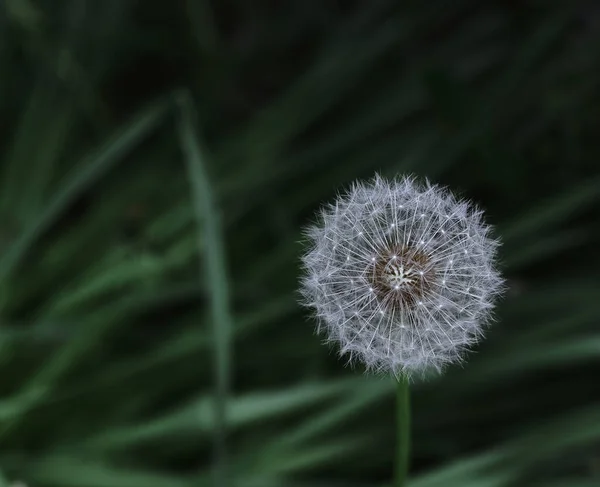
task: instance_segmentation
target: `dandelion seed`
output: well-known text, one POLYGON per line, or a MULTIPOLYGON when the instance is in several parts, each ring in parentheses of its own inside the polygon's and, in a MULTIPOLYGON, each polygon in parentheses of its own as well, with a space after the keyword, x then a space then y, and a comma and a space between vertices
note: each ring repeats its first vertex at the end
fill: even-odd
POLYGON ((320 325, 330 341, 338 342, 342 351, 351 360, 360 360, 370 369, 409 377, 433 369, 440 371, 448 364, 460 361, 468 347, 482 337, 482 330, 489 321, 494 298, 502 292, 503 280, 495 268, 497 241, 490 237, 490 227, 483 222, 481 211, 442 188, 407 177, 391 181, 376 177, 368 183, 356 183, 332 205, 325 208, 318 223, 307 230, 310 246, 303 258, 304 273, 301 289, 304 304, 313 309, 320 325), (337 251, 331 243, 335 241, 342 251, 337 251))

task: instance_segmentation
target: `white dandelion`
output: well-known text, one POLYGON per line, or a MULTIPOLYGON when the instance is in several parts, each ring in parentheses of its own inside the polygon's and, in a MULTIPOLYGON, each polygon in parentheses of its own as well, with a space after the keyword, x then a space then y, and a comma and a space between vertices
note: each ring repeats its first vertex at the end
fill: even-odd
POLYGON ((408 377, 432 370, 440 371, 448 364, 460 361, 468 347, 479 339, 486 324, 490 321, 494 298, 502 292, 503 280, 494 266, 498 241, 490 237, 490 228, 482 220, 482 212, 468 202, 458 199, 445 189, 407 177, 391 181, 377 177, 369 183, 354 183, 349 191, 321 211, 319 223, 306 230, 310 246, 303 258, 304 273, 301 289, 304 304, 312 308, 319 322, 319 330, 326 333, 328 340, 339 343, 341 354, 364 363, 369 370, 390 372, 408 377))

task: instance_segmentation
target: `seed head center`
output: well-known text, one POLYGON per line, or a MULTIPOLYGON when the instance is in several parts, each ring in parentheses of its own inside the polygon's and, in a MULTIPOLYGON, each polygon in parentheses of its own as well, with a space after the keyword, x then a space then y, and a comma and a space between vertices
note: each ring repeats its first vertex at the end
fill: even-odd
POLYGON ((383 270, 383 278, 387 281, 389 288, 396 288, 399 286, 411 285, 415 283, 417 275, 417 271, 411 267, 407 267, 396 259, 394 259, 386 265, 383 270))
POLYGON ((371 284, 379 299, 386 307, 397 308, 412 307, 423 297, 437 280, 436 271, 429 256, 419 249, 403 246, 391 246, 381 250, 373 260, 371 271, 371 284))

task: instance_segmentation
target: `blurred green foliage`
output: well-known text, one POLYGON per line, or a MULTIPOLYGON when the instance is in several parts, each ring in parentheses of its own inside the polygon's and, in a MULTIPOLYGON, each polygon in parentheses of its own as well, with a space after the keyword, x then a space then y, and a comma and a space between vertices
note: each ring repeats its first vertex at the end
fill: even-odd
POLYGON ((230 475, 238 486, 286 487, 389 486, 394 455, 393 383, 346 368, 313 332, 313 324, 295 303, 301 231, 319 205, 355 178, 411 172, 450 186, 481 205, 503 240, 502 259, 510 287, 487 338, 464 366, 414 387, 413 487, 600 486, 600 253, 600 146, 596 143, 600 109, 600 10, 595 2, 435 0, 430 2, 245 1, 5 0, 0 5, 0 481, 4 487, 19 479, 31 487, 187 487, 212 484, 213 442, 226 443, 230 475))

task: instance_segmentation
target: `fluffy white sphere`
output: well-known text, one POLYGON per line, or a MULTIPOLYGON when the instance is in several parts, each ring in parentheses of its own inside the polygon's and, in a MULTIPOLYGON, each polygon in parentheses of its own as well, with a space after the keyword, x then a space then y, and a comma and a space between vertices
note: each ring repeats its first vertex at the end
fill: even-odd
POLYGON ((348 192, 322 210, 319 223, 306 231, 311 246, 303 257, 304 273, 301 289, 304 304, 312 308, 328 339, 339 343, 341 354, 362 361, 370 369, 408 376, 424 373, 431 369, 440 370, 449 363, 460 361, 467 347, 481 337, 483 326, 489 321, 494 298, 501 292, 503 280, 494 266, 498 241, 490 237, 490 227, 483 223, 481 211, 442 188, 407 177, 391 181, 377 177, 368 183, 355 183, 348 192))

